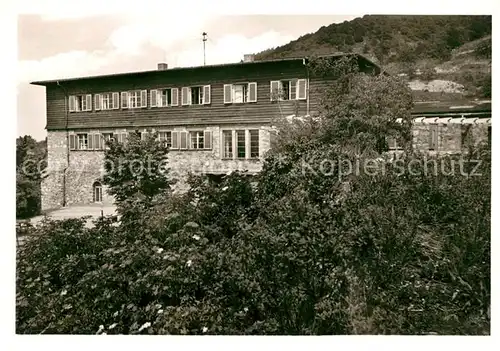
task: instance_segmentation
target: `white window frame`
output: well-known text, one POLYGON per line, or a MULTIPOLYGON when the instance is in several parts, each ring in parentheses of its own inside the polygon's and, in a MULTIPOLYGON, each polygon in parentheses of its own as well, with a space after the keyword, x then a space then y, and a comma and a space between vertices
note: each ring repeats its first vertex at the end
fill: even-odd
POLYGON ((89 137, 89 133, 76 133, 76 150, 88 150, 89 148, 89 140, 88 142, 89 137), (83 141, 84 140, 86 141, 86 143, 85 147, 81 147, 81 140, 83 141), (84 139, 83 138, 81 139, 81 137, 84 137, 84 139))
POLYGON ((237 128, 233 129, 222 129, 220 136, 221 143, 220 145, 221 159, 226 160, 256 160, 260 159, 261 150, 260 141, 261 140, 260 129, 256 128, 237 128), (258 138, 258 156, 252 157, 251 138, 251 132, 256 130, 258 138), (244 147, 245 153, 244 157, 238 157, 238 131, 244 136, 244 147), (227 134, 231 136, 231 156, 228 157, 226 148, 226 144, 225 140, 227 134))
POLYGON ((299 100, 307 100, 308 92, 308 79, 300 79, 295 78, 291 79, 275 80, 270 82, 270 101, 278 101, 299 100), (283 99, 282 95, 283 87, 283 82, 289 82, 288 99, 283 99), (274 95, 273 85, 278 84, 278 92, 279 96, 277 99, 274 95), (300 96, 299 86, 300 87, 302 83, 304 87, 303 94, 304 95, 300 96), (292 95, 292 86, 295 85, 295 93, 296 94, 292 95))
POLYGON ((207 105, 211 104, 211 85, 194 85, 196 86, 182 87, 181 90, 181 102, 182 106, 197 105, 195 106, 202 105, 207 105), (197 103, 193 103, 192 99, 193 89, 199 89, 198 99, 197 103), (183 98, 186 97, 186 99, 183 98))
POLYGON ((151 96, 150 97, 150 106, 153 107, 167 107, 178 106, 178 88, 166 87, 168 88, 162 88, 154 89, 150 91, 151 96), (166 104, 163 100, 163 92, 168 91, 167 102, 166 104), (168 104, 168 95, 170 98, 170 104, 168 104), (156 98, 153 104, 154 97, 156 98))
POLYGON ((93 103, 92 94, 79 94, 77 95, 72 95, 68 97, 68 106, 69 112, 87 112, 92 111, 93 105, 92 107, 93 103), (81 103, 77 103, 80 98, 81 103))
POLYGON ((147 90, 139 90, 135 89, 137 90, 133 90, 121 92, 121 109, 134 109, 145 108, 148 106, 147 101, 147 90))
POLYGON ((234 130, 228 129, 224 129, 222 130, 221 131, 221 148, 220 146, 221 152, 221 159, 234 159, 235 152, 234 151, 234 130), (227 151, 226 148, 226 135, 230 135, 231 137, 231 142, 227 145, 231 147, 231 151, 227 151), (230 153, 230 155, 227 154, 230 153))
POLYGON ((188 134, 189 140, 189 149, 196 150, 200 150, 205 149, 205 134, 203 130, 191 130, 193 131, 189 131, 189 136, 188 134), (203 147, 200 147, 200 139, 203 143, 203 147), (193 137, 195 137, 196 135, 196 139, 194 143, 193 145, 193 137))
POLYGON ((173 132, 169 130, 159 130, 158 133, 157 140, 160 142, 165 141, 168 148, 172 148, 172 136, 173 132))
POLYGON ((240 83, 228 84, 224 84, 223 88, 224 100, 224 104, 234 104, 249 103, 253 103, 257 102, 257 82, 242 82, 240 83), (240 85, 243 89, 242 101, 235 101, 235 87, 240 85), (251 94, 250 93, 253 86, 255 90, 255 94, 254 99, 250 99, 251 94))
POLYGON ((95 94, 94 99, 95 109, 96 111, 103 110, 103 111, 108 110, 117 109, 119 105, 119 102, 114 100, 119 98, 118 97, 118 93, 114 92, 106 92, 104 93, 95 94), (105 108, 104 104, 105 100, 107 103, 107 107, 105 108))

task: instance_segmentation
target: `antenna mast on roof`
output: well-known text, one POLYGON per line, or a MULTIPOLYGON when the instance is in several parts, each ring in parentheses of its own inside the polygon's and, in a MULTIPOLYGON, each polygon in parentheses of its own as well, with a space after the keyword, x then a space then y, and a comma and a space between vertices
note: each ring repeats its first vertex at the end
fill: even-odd
POLYGON ((205 32, 202 33, 203 37, 203 51, 204 61, 204 65, 206 65, 206 61, 205 48, 205 43, 207 39, 207 33, 205 32))

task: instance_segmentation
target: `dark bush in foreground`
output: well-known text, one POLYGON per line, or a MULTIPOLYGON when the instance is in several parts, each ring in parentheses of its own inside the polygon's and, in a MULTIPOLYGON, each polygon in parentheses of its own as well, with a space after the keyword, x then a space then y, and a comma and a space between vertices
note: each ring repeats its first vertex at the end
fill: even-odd
POLYGON ((442 334, 489 334, 490 269, 490 187, 489 164, 483 161, 482 176, 469 176, 399 175, 390 162, 383 176, 361 175, 350 179, 350 191, 342 190, 336 175, 328 177, 300 172, 299 156, 277 160, 270 157, 254 191, 248 179, 237 174, 230 175, 217 187, 196 179, 189 194, 160 202, 141 217, 133 233, 102 219, 90 230, 79 220, 49 223, 38 229, 39 236, 20 250, 18 266, 17 333, 61 333, 248 334, 419 334, 432 332, 442 334))
MULTIPOLYGON (((125 173, 126 181, 110 180, 114 193, 124 195, 118 204, 122 217, 119 226, 107 219, 99 220, 93 228, 85 228, 83 220, 49 222, 35 230, 34 239, 20 249, 18 260, 17 333, 156 334, 489 334, 491 165, 489 149, 474 158, 482 161, 479 167, 458 157, 433 159, 428 156, 412 154, 408 142, 411 101, 410 96, 394 78, 361 76, 351 70, 345 70, 333 91, 336 105, 325 107, 327 111, 322 117, 281 128, 273 151, 267 155, 262 172, 253 179, 238 173, 227 175, 218 186, 202 178, 191 178, 191 188, 186 194, 172 196, 165 192, 155 192, 153 184, 167 184, 163 177, 141 178, 125 173), (396 136, 404 143, 406 151, 399 160, 384 156, 384 135, 396 136), (370 167, 355 167, 369 161, 370 167), (121 188, 136 184, 135 190, 121 188), (349 173, 345 163, 354 166, 349 173)), ((108 157, 141 158, 151 154, 158 161, 165 153, 150 140, 142 148, 137 138, 127 147, 110 148, 108 157)))

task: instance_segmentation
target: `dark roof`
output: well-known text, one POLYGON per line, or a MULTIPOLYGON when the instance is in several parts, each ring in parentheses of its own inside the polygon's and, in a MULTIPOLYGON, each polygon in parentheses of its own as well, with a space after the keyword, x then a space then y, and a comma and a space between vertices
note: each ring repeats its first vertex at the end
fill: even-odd
POLYGON ((453 101, 437 101, 415 102, 413 107, 412 114, 417 115, 421 115, 441 113, 446 114, 474 113, 479 112, 491 112, 491 100, 455 100, 453 101))
MULTIPOLYGON (((178 67, 161 70, 156 69, 154 70, 140 71, 120 73, 102 75, 68 78, 39 81, 32 81, 30 84, 43 86, 60 82, 76 81, 90 79, 114 77, 120 77, 144 75, 161 72, 167 72, 183 70, 201 69, 223 67, 233 67, 245 65, 253 65, 276 62, 289 62, 307 59, 307 57, 292 57, 288 58, 265 60, 257 60, 249 62, 243 62, 219 64, 200 66, 178 67)), ((364 56, 356 53, 335 53, 327 55, 322 55, 319 57, 332 57, 353 56, 359 58, 380 69, 379 66, 364 56)))

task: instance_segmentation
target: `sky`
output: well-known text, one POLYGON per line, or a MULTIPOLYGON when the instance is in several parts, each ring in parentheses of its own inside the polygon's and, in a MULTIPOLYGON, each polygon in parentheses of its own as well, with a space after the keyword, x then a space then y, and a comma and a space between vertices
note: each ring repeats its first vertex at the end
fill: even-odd
POLYGON ((174 12, 162 11, 131 14, 83 14, 67 11, 63 13, 42 14, 19 14, 18 19, 17 136, 30 135, 39 140, 45 138, 46 111, 45 88, 28 84, 33 81, 156 69, 158 62, 166 62, 171 67, 203 65, 203 52, 202 33, 207 31, 206 52, 206 64, 239 62, 244 55, 283 45, 305 34, 317 31, 321 27, 358 17, 353 15, 234 15, 218 16, 194 12, 188 16, 182 16, 174 12))

